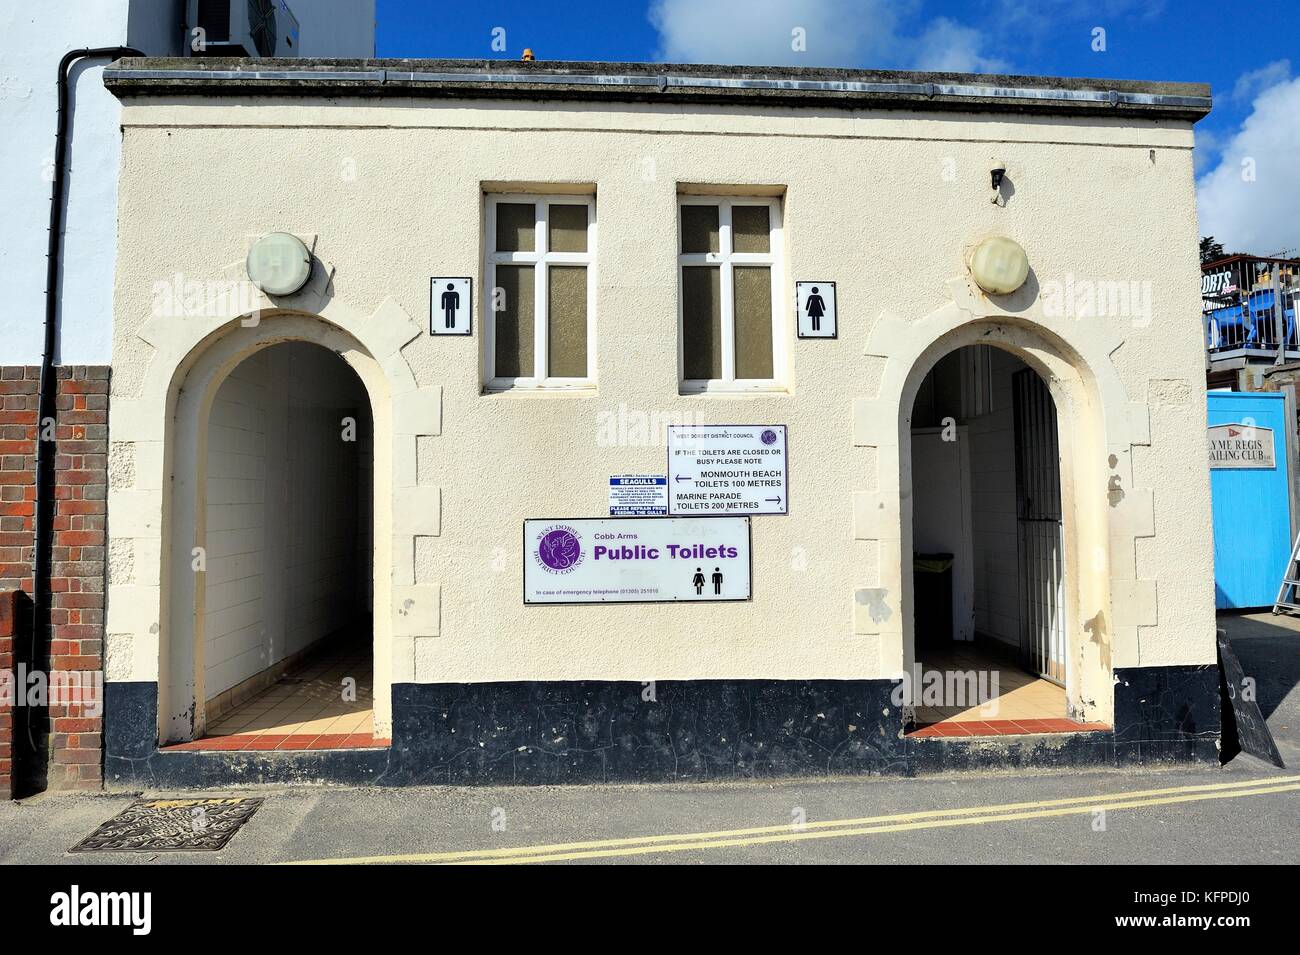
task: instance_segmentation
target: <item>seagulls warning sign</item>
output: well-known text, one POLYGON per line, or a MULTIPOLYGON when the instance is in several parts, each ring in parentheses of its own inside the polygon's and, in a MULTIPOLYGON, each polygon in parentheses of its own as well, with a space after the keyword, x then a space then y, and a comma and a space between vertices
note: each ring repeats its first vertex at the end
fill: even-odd
POLYGON ((785 425, 711 425, 707 426, 667 426, 668 465, 668 514, 694 516, 788 514, 787 430, 785 425))

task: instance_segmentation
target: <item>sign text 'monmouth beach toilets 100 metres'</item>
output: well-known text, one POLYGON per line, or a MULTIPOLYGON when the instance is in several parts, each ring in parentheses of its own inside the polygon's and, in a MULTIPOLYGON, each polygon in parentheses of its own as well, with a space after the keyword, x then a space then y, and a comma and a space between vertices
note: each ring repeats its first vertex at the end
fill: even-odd
POLYGON ((787 514, 788 509, 787 431, 785 425, 732 425, 684 426, 670 425, 667 429, 668 463, 668 510, 670 514, 697 516, 787 514))

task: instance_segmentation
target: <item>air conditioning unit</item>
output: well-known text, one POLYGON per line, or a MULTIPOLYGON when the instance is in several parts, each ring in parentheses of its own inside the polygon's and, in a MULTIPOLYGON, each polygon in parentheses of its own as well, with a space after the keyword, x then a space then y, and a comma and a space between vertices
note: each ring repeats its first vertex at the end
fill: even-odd
POLYGON ((189 56, 293 57, 301 55, 299 47, 299 23, 285 0, 187 0, 187 28, 186 49, 189 56))

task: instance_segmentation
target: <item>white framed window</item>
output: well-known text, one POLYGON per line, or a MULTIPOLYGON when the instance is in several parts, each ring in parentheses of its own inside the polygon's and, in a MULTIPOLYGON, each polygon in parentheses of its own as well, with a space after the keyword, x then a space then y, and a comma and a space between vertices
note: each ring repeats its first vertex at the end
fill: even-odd
POLYGON ((489 194, 485 195, 486 213, 484 324, 486 389, 492 391, 524 388, 565 390, 592 388, 595 377, 595 292, 596 205, 594 195, 489 194))
POLYGON ((680 195, 679 199, 678 248, 678 368, 681 393, 785 390, 785 342, 781 264, 782 234, 780 199, 760 197, 680 195))

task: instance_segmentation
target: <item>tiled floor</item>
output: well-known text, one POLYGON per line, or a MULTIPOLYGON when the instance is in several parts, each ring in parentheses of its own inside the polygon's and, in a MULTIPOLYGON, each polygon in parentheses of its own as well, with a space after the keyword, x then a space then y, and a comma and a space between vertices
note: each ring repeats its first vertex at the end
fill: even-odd
POLYGON ((313 657, 261 693, 220 717, 202 739, 168 746, 164 750, 308 750, 388 747, 391 741, 373 736, 372 664, 369 646, 341 646, 313 657), (343 701, 343 680, 349 676, 356 680, 356 701, 343 701))
POLYGON ((909 735, 917 737, 943 736, 948 737, 1033 734, 1109 730, 1107 725, 1081 723, 1066 718, 1066 702, 1064 688, 1026 672, 1005 658, 982 649, 974 643, 955 643, 942 651, 923 650, 918 654, 923 671, 975 671, 982 676, 989 673, 987 686, 992 690, 992 674, 997 675, 997 692, 986 703, 963 707, 916 706, 916 727, 909 735))

